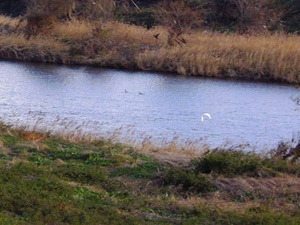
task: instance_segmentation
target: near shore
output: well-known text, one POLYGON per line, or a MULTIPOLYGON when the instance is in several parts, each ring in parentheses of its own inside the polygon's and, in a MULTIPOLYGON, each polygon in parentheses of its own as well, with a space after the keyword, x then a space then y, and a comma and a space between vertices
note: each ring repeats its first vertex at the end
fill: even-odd
POLYGON ((67 140, 65 136, 60 137, 21 129, 13 129, 1 124, 0 129, 0 224, 149 224, 259 224, 263 225, 286 224, 300 224, 300 177, 300 165, 281 159, 282 147, 266 155, 258 155, 250 152, 246 153, 238 149, 214 149, 191 156, 176 157, 176 151, 159 149, 137 149, 117 143, 113 144, 102 140, 95 141, 67 140))

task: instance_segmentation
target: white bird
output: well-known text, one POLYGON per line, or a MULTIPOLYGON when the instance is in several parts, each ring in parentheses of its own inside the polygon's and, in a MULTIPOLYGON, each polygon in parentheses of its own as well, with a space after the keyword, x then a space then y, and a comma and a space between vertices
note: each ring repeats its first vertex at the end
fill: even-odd
POLYGON ((204 116, 206 116, 210 119, 211 119, 211 115, 209 113, 204 113, 201 117, 201 119, 202 123, 204 120, 204 116))

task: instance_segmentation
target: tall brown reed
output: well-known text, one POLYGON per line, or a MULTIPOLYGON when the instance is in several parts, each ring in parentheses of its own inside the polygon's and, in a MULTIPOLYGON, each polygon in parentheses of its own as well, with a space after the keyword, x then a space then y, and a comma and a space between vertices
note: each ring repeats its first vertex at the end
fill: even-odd
POLYGON ((289 82, 300 83, 300 44, 298 36, 288 36, 279 34, 270 36, 246 36, 204 32, 198 32, 187 36, 188 42, 184 47, 166 48, 162 48, 157 51, 148 51, 140 55, 138 59, 138 64, 141 68, 146 69, 175 72, 185 75, 201 76, 228 77, 236 77, 256 79, 266 79, 281 80, 289 82))

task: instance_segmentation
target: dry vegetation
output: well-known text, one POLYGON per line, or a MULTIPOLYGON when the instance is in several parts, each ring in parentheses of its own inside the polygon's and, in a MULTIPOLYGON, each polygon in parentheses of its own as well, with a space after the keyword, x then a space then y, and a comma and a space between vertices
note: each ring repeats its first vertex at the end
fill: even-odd
POLYGON ((300 44, 298 36, 287 36, 278 34, 270 36, 244 36, 233 34, 224 34, 204 32, 198 32, 186 36, 187 44, 183 47, 171 48, 163 48, 156 51, 147 51, 139 57, 139 66, 146 69, 154 69, 164 71, 176 72, 186 75, 200 75, 218 77, 237 77, 255 79, 269 79, 282 80, 290 82, 299 82, 300 66, 300 44))
POLYGON ((0 22, 1 34, 0 49, 1 58, 24 60, 29 60, 75 64, 88 64, 111 67, 148 70, 179 73, 184 75, 201 76, 242 78, 262 80, 276 80, 293 83, 300 83, 300 45, 299 36, 280 34, 251 35, 225 34, 203 31, 180 32, 174 36, 172 32, 178 28, 166 29, 158 26, 149 30, 141 27, 114 22, 92 22, 75 20, 58 22, 46 32, 42 29, 28 35, 28 26, 24 20, 20 24, 17 19, 0 16, 0 22), (169 41, 173 39, 171 47, 169 41))

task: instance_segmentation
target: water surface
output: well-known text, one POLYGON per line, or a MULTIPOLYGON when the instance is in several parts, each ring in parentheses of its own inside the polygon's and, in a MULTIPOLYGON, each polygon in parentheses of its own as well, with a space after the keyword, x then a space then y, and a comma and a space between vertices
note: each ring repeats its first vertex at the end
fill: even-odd
POLYGON ((38 120, 37 126, 45 126, 51 130, 84 128, 81 132, 87 132, 99 137, 107 137, 122 131, 123 137, 139 140, 149 137, 158 143, 177 137, 179 142, 184 140, 199 141, 216 147, 228 142, 234 145, 248 143, 252 146, 265 146, 272 147, 282 140, 291 140, 300 130, 300 108, 292 101, 291 96, 300 96, 300 90, 292 86, 286 85, 239 81, 204 79, 144 72, 121 71, 80 66, 63 66, 44 64, 0 62, 0 119, 6 123, 17 125, 33 125, 38 120), (202 123, 201 116, 204 112, 211 114, 211 119, 205 118, 202 123))

